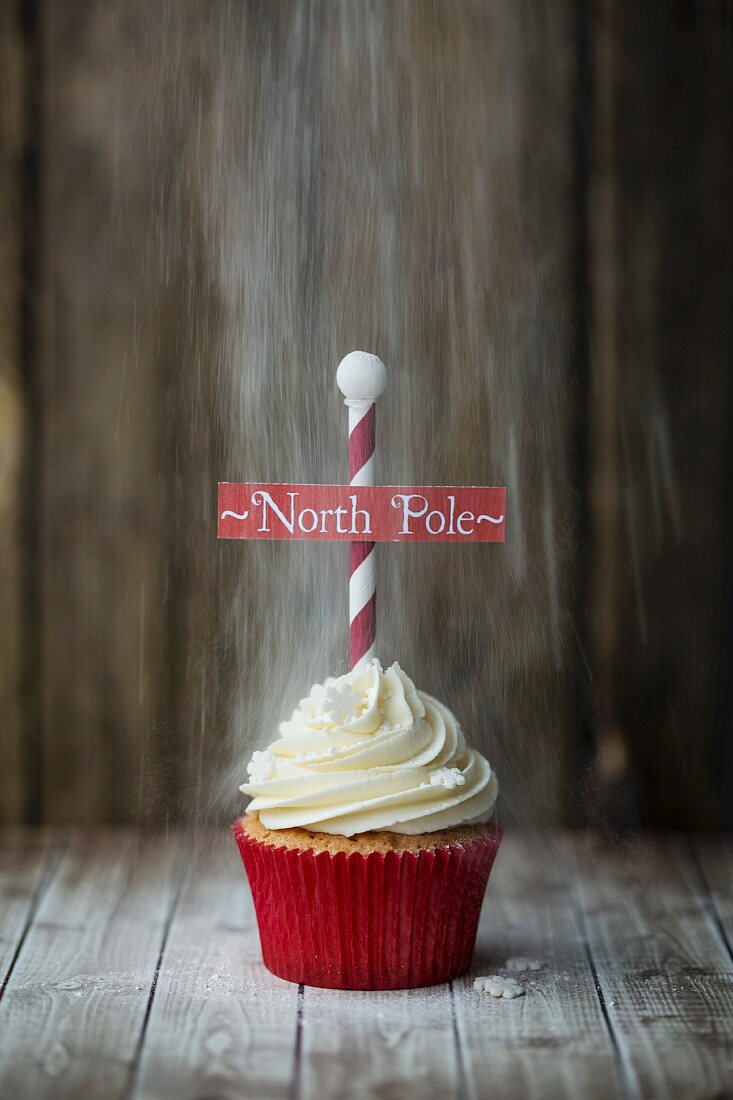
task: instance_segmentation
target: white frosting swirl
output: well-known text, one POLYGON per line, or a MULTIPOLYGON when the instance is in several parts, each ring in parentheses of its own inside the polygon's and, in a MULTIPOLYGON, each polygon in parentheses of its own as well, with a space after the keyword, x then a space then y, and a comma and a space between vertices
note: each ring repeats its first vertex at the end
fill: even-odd
POLYGON ((363 669, 313 686, 308 697, 301 700, 291 719, 280 724, 280 738, 262 752, 255 752, 247 768, 250 779, 239 789, 254 798, 247 809, 258 814, 263 825, 270 829, 294 828, 350 836, 356 833, 379 830, 405 834, 427 833, 488 819, 498 793, 498 781, 485 757, 468 747, 455 715, 443 704, 417 689, 397 663, 384 671, 376 658, 363 669))

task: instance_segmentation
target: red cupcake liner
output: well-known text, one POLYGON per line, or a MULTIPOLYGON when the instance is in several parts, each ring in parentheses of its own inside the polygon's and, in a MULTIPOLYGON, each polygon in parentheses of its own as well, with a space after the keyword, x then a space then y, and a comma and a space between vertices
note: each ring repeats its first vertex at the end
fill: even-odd
POLYGON ((262 843, 247 835, 239 819, 232 827, 252 890, 265 965, 273 974, 293 982, 322 987, 370 990, 419 987, 441 983, 463 974, 471 963, 483 895, 503 832, 493 823, 489 834, 467 844, 443 848, 347 854, 294 849, 262 843))

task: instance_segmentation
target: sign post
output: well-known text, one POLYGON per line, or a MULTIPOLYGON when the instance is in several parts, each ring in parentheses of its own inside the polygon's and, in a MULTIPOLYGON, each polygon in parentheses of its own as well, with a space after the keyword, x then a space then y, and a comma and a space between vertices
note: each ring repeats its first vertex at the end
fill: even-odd
POLYGON ((392 541, 504 542, 506 489, 501 487, 374 486, 375 454, 375 403, 385 387, 386 371, 380 359, 365 352, 352 352, 341 361, 336 377, 349 411, 349 485, 330 485, 221 482, 218 487, 218 538, 244 539, 346 541, 350 543, 349 585, 350 663, 354 669, 376 656, 376 605, 375 542, 392 541))
MULTIPOLYGON (((349 450, 349 478, 351 486, 372 486, 374 482, 375 456, 375 404, 385 387, 386 373, 383 363, 374 355, 356 351, 346 356, 339 365, 336 377, 348 410, 349 450)), ((350 542, 349 579, 350 664, 353 669, 365 664, 376 655, 376 557, 374 541, 362 540, 350 542)))

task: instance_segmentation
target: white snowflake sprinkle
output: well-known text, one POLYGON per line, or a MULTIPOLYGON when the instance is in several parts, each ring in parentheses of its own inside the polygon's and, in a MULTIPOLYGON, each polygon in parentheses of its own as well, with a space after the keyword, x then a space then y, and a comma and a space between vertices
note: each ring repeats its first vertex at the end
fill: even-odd
POLYGON ((359 697, 346 682, 338 686, 330 685, 326 691, 323 703, 324 710, 329 713, 331 721, 339 723, 353 719, 358 715, 359 697))
POLYGON ((516 972, 537 971, 542 968, 542 962, 534 958, 519 956, 509 958, 506 962, 505 969, 516 972))
POLYGON ((257 784, 268 781, 272 777, 275 767, 275 758, 269 750, 255 750, 247 767, 247 772, 252 783, 257 784))
POLYGON ((465 784, 465 777, 458 768, 450 768, 444 767, 433 770, 430 775, 430 786, 441 786, 447 789, 452 789, 465 784))
POLYGON ((474 981, 474 989, 483 993, 487 993, 493 998, 511 1000, 523 995, 525 990, 517 981, 511 978, 505 978, 499 975, 478 976, 474 981))

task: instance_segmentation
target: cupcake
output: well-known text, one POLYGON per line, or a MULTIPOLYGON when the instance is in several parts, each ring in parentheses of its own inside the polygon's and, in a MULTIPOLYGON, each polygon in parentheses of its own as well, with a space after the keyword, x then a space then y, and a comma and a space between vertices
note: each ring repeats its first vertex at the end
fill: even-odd
POLYGON ((445 982, 463 973, 471 962, 482 899, 502 833, 490 819, 499 788, 496 777, 485 757, 468 746, 455 716, 446 706, 417 688, 397 663, 386 669, 373 659, 365 667, 315 685, 280 729, 280 737, 265 750, 254 753, 247 770, 250 779, 239 789, 252 797, 247 814, 232 826, 251 885, 265 964, 274 974, 291 981, 315 986, 358 989, 408 988, 445 982))

